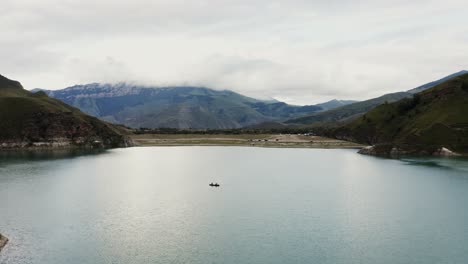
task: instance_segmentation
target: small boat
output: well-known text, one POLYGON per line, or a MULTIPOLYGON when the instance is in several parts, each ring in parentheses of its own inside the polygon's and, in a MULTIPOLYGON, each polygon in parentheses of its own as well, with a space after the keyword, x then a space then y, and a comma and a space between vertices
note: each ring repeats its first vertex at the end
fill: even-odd
POLYGON ((214 187, 218 187, 221 186, 217 183, 210 183, 209 186, 214 187))

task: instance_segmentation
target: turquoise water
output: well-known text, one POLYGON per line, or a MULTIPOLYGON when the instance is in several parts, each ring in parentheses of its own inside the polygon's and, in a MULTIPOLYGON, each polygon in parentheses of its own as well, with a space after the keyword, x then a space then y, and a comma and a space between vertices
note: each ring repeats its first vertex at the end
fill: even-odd
POLYGON ((0 255, 0 263, 17 264, 28 263, 67 264, 104 263, 357 263, 468 263, 468 161, 461 159, 414 159, 392 160, 359 155, 353 150, 286 149, 236 147, 158 147, 121 149, 94 153, 80 153, 0 154, 0 231, 12 240, 0 255), (220 182, 221 188, 209 188, 209 182, 220 182))

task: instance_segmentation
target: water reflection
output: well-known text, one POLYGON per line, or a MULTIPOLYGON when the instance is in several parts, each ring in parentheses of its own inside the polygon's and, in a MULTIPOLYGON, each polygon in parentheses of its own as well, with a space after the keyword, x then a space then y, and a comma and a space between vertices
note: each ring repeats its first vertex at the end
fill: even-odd
POLYGON ((417 166, 421 166, 451 170, 459 170, 468 172, 468 158, 466 157, 410 157, 399 159, 406 164, 404 165, 417 166))
POLYGON ((0 166, 4 166, 7 164, 22 163, 24 162, 54 160, 66 159, 70 159, 83 156, 96 155, 103 154, 108 152, 108 150, 102 149, 42 149, 40 150, 8 150, 0 151, 0 166))

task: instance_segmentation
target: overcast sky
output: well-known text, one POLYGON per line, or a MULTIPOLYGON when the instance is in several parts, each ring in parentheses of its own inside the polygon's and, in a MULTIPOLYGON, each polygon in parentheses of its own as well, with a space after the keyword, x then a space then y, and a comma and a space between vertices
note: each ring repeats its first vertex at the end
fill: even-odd
POLYGON ((261 0, 137 0, 127 1, 105 0, 1 0, 0 17, 0 74, 21 81, 26 89, 37 88, 60 89, 72 85, 93 82, 109 82, 130 81, 148 85, 201 85, 218 89, 229 89, 255 97, 270 97, 296 104, 311 104, 334 98, 345 99, 366 99, 386 93, 409 89, 468 67, 468 0, 423 1, 391 0, 289 0, 285 1, 261 0))

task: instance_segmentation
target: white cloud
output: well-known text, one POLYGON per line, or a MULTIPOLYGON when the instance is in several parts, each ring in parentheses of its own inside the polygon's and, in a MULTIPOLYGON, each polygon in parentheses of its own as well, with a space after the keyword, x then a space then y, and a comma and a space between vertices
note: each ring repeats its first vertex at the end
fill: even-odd
POLYGON ((390 92, 405 90, 462 69, 468 69, 467 2, 458 0, 436 1, 407 1, 335 0, 325 1, 295 0, 291 1, 243 0, 156 1, 144 0, 125 1, 107 0, 3 0, 0 12, 0 57, 0 73, 19 80, 28 88, 40 87, 57 89, 78 83, 96 82, 134 81, 146 84, 165 85, 189 84, 231 89, 248 95, 284 99, 291 103, 307 104, 333 98, 348 99, 364 99, 390 92))

